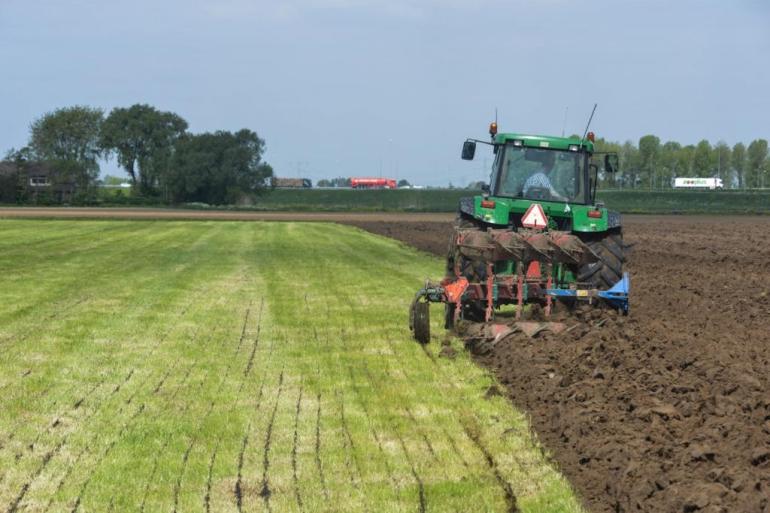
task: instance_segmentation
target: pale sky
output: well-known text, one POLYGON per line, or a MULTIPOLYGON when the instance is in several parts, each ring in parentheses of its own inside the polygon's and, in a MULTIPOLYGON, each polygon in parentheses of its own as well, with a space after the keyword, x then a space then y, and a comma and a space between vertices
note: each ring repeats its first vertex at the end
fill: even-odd
MULTIPOLYGON (((501 131, 560 135, 567 108, 566 133, 581 133, 594 101, 599 104, 592 128, 598 136, 621 141, 651 133, 687 144, 703 139, 733 143, 770 135, 770 4, 767 0, 686 1, 446 0, 208 0, 0 0, 0 152, 26 144, 29 124, 46 111, 79 103, 109 109, 141 102, 178 113, 188 121, 192 132, 251 128, 267 141, 266 159, 280 176, 319 178, 338 176, 388 176, 426 185, 463 184, 488 177, 484 150, 472 164, 459 159, 461 143, 467 137, 484 138, 497 106, 501 131)), ((114 164, 105 164, 102 171, 118 175, 114 164)))

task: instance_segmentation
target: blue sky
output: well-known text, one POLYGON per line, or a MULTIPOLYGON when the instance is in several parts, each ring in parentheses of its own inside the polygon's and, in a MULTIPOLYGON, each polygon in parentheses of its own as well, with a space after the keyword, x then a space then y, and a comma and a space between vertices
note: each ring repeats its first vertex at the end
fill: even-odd
MULTIPOLYGON (((487 177, 483 152, 472 164, 459 160, 460 145, 466 136, 482 138, 497 106, 502 130, 559 135, 567 108, 566 132, 581 132, 594 101, 599 103, 592 130, 610 140, 635 140, 648 133, 685 143, 724 140, 730 144, 770 135, 770 2, 758 0, 733 1, 528 1, 286 0, 281 2, 257 0, 120 0, 0 0, 0 151, 26 144, 29 122, 48 110, 80 103, 109 109, 141 102, 183 115, 193 132, 251 128, 267 141, 267 158, 279 176, 327 177, 381 174, 427 185, 462 184, 487 177)), ((104 172, 117 173, 114 164, 105 164, 104 172)))

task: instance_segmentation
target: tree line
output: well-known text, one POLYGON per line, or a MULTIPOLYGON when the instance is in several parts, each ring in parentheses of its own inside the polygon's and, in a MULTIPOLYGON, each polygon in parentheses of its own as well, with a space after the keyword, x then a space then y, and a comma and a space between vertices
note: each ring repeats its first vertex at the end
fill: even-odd
POLYGON ((703 140, 693 145, 683 145, 674 141, 661 142, 660 138, 654 135, 646 135, 640 138, 637 146, 630 141, 624 143, 612 142, 601 139, 596 140, 596 151, 612 151, 618 153, 620 162, 620 172, 613 174, 600 173, 600 186, 606 188, 664 189, 672 187, 674 177, 709 177, 722 178, 726 188, 761 188, 770 187, 770 156, 768 152, 768 141, 764 139, 755 139, 747 145, 740 142, 730 147, 725 141, 720 141, 713 145, 707 140, 703 140))
POLYGON ((168 203, 200 202, 212 204, 233 204, 263 191, 273 173, 271 166, 262 161, 266 143, 254 131, 245 128, 234 132, 220 131, 195 134, 188 132, 188 122, 176 113, 159 110, 147 104, 136 104, 126 108, 116 107, 106 116, 102 109, 84 106, 62 108, 45 114, 31 124, 29 142, 24 148, 8 150, 5 158, 21 169, 34 163, 48 163, 53 183, 73 183, 77 192, 76 201, 87 202, 95 198, 100 170, 100 163, 114 157, 127 175, 134 195, 154 201, 168 203))

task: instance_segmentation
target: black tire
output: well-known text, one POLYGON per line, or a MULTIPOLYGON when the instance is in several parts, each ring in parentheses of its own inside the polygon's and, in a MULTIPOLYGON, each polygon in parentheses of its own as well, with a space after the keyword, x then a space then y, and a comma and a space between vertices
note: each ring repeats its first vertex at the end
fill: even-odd
POLYGON ((623 266, 626 260, 625 247, 621 231, 610 231, 599 235, 594 235, 583 240, 599 258, 598 262, 582 266, 578 272, 577 281, 587 283, 600 290, 608 290, 623 277, 623 266))
POLYGON ((415 339, 422 344, 427 344, 430 340, 430 330, 429 307, 429 303, 425 302, 416 302, 413 306, 412 316, 413 328, 413 334, 415 339))
MULTIPOLYGON (((471 281, 482 281, 486 279, 486 268, 482 265, 473 266, 471 262, 460 256, 457 252, 455 241, 456 235, 454 231, 449 239, 446 269, 446 277, 455 277, 455 272, 454 267, 455 259, 460 258, 460 273, 471 281)), ((477 229, 483 231, 486 229, 483 224, 459 212, 454 222, 454 230, 465 229, 477 229)))

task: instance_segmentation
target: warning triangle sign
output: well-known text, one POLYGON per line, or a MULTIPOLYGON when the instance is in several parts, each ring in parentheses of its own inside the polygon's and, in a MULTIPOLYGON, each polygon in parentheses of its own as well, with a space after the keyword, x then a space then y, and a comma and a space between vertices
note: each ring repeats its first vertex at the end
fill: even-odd
POLYGON ((547 227, 547 219, 541 205, 537 203, 532 203, 522 218, 522 224, 524 227, 538 229, 543 229, 547 227))

